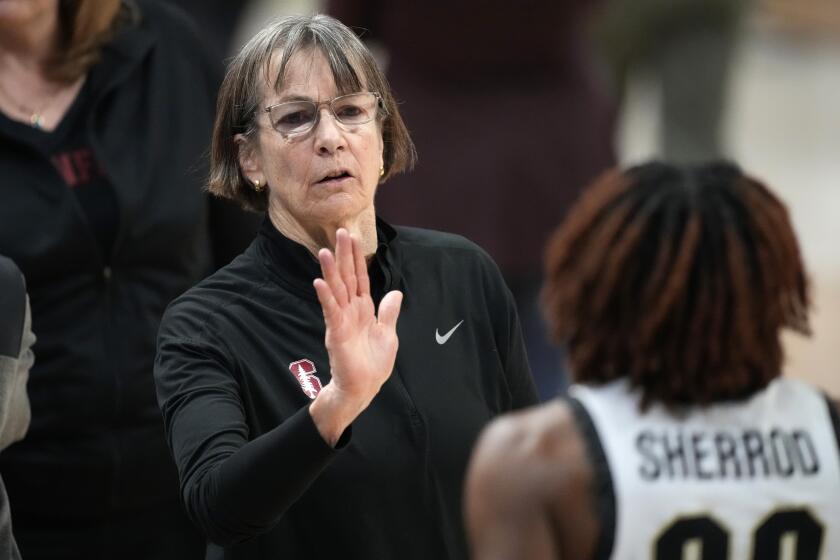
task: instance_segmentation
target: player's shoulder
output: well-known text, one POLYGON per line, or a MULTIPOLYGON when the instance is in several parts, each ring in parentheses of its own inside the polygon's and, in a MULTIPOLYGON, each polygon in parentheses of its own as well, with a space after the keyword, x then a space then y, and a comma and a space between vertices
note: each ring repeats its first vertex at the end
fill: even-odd
POLYGON ((596 478, 588 458, 586 442, 578 429, 576 415, 568 401, 558 399, 545 404, 504 415, 490 423, 483 431, 473 455, 467 479, 466 507, 473 531, 479 531, 481 527, 521 527, 521 523, 543 525, 565 559, 592 558, 595 551, 600 524, 592 498, 595 493, 596 478))
MULTIPOLYGON (((566 402, 558 399, 544 404, 505 414, 491 421, 483 431, 481 440, 489 445, 498 444, 513 447, 522 453, 530 454, 539 450, 533 447, 539 442, 548 441, 552 442, 552 446, 562 445, 568 432, 573 426, 573 419, 570 408, 566 402)), ((538 445, 539 449, 543 449, 543 445, 538 445)))
POLYGON ((559 399, 545 404, 504 415, 493 421, 483 430, 475 450, 472 466, 477 476, 488 479, 489 483, 502 482, 513 490, 543 492, 550 488, 558 491, 581 484, 588 475, 585 444, 577 428, 570 405, 559 399), (517 489, 515 485, 523 486, 517 489))

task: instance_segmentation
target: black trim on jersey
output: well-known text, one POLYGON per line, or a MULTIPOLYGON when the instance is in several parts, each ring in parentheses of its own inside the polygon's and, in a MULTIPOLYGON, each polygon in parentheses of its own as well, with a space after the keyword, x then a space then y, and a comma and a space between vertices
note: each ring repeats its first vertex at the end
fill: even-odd
POLYGON ((827 403, 829 411, 830 418, 838 448, 837 448, 840 453, 840 414, 837 409, 837 405, 833 399, 828 395, 824 393, 823 396, 827 403))
POLYGON ((600 521, 600 533, 593 560, 609 560, 613 551, 616 528, 616 505, 615 494, 608 462, 602 445, 591 417, 583 404, 573 397, 566 397, 566 401, 570 405, 578 428, 586 443, 587 453, 595 475, 595 498, 598 517, 600 521))
POLYGON ((17 359, 20 355, 26 312, 26 289, 23 275, 13 261, 0 255, 0 355, 17 359))

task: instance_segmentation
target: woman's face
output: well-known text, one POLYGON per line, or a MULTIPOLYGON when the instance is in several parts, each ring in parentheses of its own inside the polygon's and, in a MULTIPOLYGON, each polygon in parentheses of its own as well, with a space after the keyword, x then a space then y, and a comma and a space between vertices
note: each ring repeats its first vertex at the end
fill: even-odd
MULTIPOLYGON (((351 222, 364 212, 373 210, 373 200, 383 161, 383 143, 378 119, 349 128, 337 122, 326 104, 319 107, 320 114, 313 129, 299 136, 285 138, 271 126, 269 115, 264 111, 258 111, 258 140, 248 149, 241 149, 240 161, 245 176, 252 180, 259 180, 269 188, 269 211, 286 219, 291 219, 306 230, 330 228, 351 222)), ((276 93, 267 83, 264 87, 262 108, 289 101, 306 100, 319 102, 332 100, 339 95, 327 60, 319 48, 296 52, 289 61, 282 90, 276 93)))

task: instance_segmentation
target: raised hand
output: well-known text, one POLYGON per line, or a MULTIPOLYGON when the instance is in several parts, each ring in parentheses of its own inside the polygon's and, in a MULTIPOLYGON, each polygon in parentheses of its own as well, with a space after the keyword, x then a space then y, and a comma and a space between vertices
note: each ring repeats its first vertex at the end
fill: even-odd
POLYGON ((402 300, 402 292, 391 291, 381 300, 377 317, 371 296, 366 262, 358 240, 352 238, 345 229, 338 229, 336 236, 335 256, 327 249, 321 249, 318 256, 324 278, 313 281, 324 315, 326 327, 325 343, 328 351, 332 380, 321 392, 310 407, 310 414, 323 437, 333 446, 344 430, 369 404, 393 370, 398 344, 396 325, 402 300))

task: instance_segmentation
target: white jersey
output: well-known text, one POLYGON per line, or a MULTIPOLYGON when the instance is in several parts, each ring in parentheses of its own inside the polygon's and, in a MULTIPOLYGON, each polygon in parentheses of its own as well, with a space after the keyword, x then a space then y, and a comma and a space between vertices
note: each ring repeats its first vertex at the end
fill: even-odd
POLYGON ((840 449, 828 402, 822 394, 805 383, 789 379, 776 379, 765 389, 745 401, 690 408, 674 416, 658 404, 640 414, 640 392, 631 390, 624 379, 599 387, 575 385, 569 391, 590 416, 608 465, 615 501, 614 528, 611 558, 623 560, 750 560, 755 559, 840 560, 840 449))

